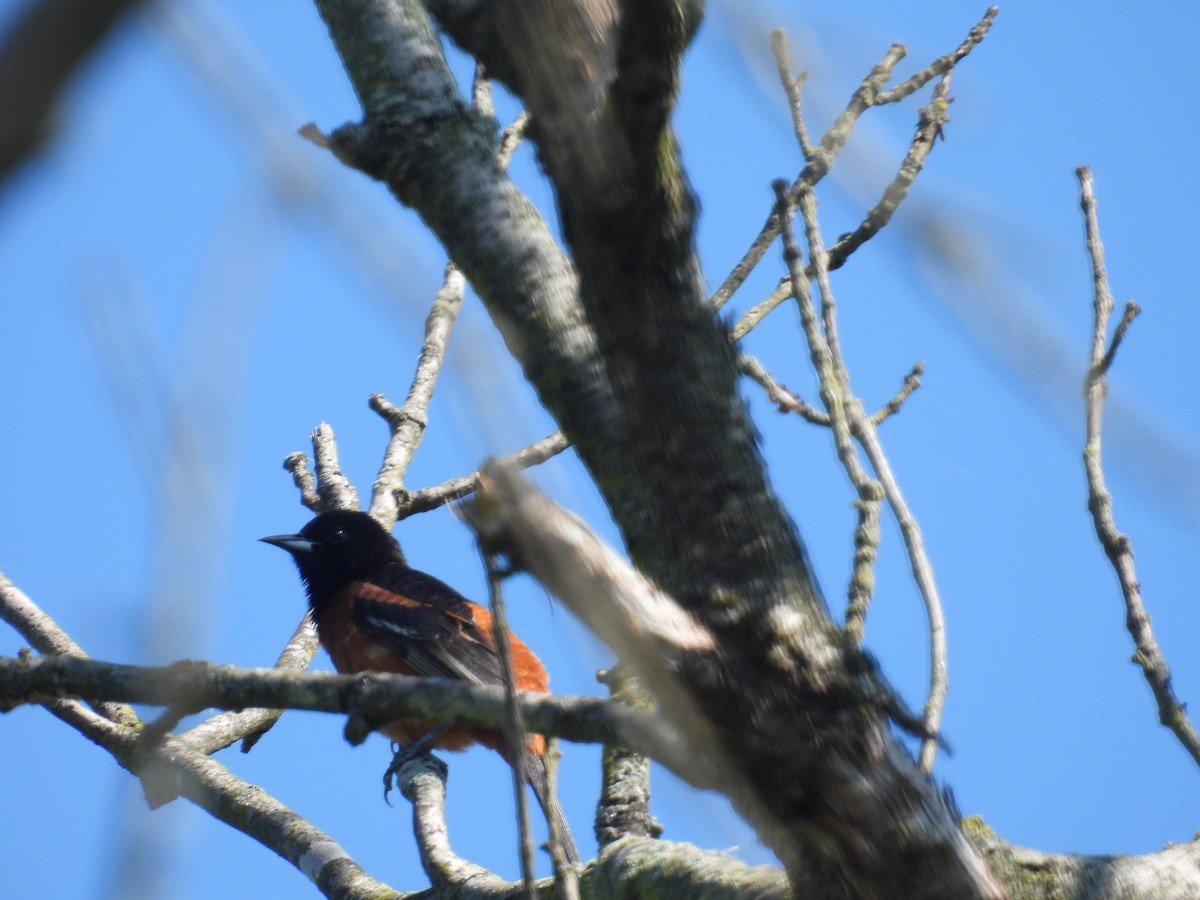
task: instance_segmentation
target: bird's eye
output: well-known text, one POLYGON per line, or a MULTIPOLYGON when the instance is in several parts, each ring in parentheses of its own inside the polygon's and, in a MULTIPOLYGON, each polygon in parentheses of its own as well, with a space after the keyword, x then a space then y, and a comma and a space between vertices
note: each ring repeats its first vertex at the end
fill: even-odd
POLYGON ((328 541, 331 543, 340 543, 346 541, 349 537, 348 532, 343 528, 336 528, 329 534, 328 541))

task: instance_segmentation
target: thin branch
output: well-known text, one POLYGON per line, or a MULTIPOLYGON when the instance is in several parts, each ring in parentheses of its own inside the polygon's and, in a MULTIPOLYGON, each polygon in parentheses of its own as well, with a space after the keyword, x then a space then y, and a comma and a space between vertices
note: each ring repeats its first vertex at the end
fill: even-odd
MULTIPOLYGON (((893 45, 860 85, 845 108, 822 138, 818 146, 805 153, 807 163, 788 190, 789 202, 795 203, 802 185, 814 187, 828 172, 862 114, 872 106, 894 102, 941 74, 945 74, 985 37, 998 10, 992 6, 956 50, 940 58, 891 91, 884 91, 884 86, 906 51, 902 45, 893 45)), ((943 123, 949 85, 945 80, 928 106, 922 109, 917 132, 898 174, 859 228, 830 251, 830 269, 838 268, 853 251, 881 228, 906 194, 943 123)), ((779 235, 780 223, 773 207, 765 223, 747 251, 708 302, 714 310, 722 308, 747 278, 779 235)), ((790 296, 790 292, 782 283, 768 300, 754 308, 759 319, 790 296)), ((739 337, 751 328, 740 321, 734 330, 739 337)))
POLYGON ((771 34, 771 46, 781 84, 787 98, 797 144, 804 158, 810 160, 814 150, 808 140, 806 124, 803 117, 802 96, 802 89, 807 73, 794 74, 786 33, 781 29, 775 29, 771 34))
POLYGON ((307 455, 301 451, 295 451, 287 456, 284 461, 283 468, 292 474, 294 484, 300 492, 302 504, 314 512, 319 512, 321 507, 321 501, 316 488, 316 478, 309 468, 307 455))
POLYGON ((1093 301, 1094 318, 1089 368, 1085 382, 1086 440, 1083 457, 1088 484, 1088 505, 1097 535, 1118 578, 1126 606, 1126 625, 1135 643, 1134 660, 1140 667, 1157 703, 1160 722, 1172 731, 1195 762, 1200 763, 1200 737, 1187 714, 1185 706, 1175 697, 1169 667, 1154 636, 1138 583, 1130 538, 1118 530, 1112 511, 1112 498, 1106 487, 1102 465, 1102 411, 1107 390, 1106 375, 1130 324, 1140 309, 1132 301, 1126 305, 1121 321, 1106 347, 1109 320, 1115 306, 1109 285, 1099 231, 1096 203, 1090 168, 1080 166, 1076 171, 1081 187, 1081 205, 1084 213, 1087 244, 1093 275, 1094 296, 1093 301))
MULTIPOLYGON (((731 339, 735 341, 740 340, 755 327, 771 312, 785 301, 792 297, 790 277, 784 276, 769 296, 753 306, 740 316, 730 332, 731 339)), ((777 232, 765 246, 769 247, 773 242, 777 232)), ((719 295, 715 294, 710 299, 710 303, 714 302, 719 295)))
POLYGON ((898 172, 884 190, 878 203, 868 211, 863 221, 851 232, 840 237, 829 250, 827 267, 830 271, 840 268, 853 252, 873 237, 889 223, 923 168, 925 161, 939 136, 944 139, 944 127, 949 121, 951 73, 946 73, 935 89, 929 103, 920 109, 917 127, 898 172))
POLYGON ((551 736, 544 736, 546 743, 542 767, 545 773, 545 795, 549 807, 543 810, 549 833, 549 841, 546 845, 551 857, 554 873, 554 882, 561 900, 580 900, 579 878, 580 874, 580 857, 558 796, 558 765, 562 756, 557 739, 551 736))
MULTIPOLYGON (((402 513, 401 501, 407 469, 423 437, 429 407, 445 356, 447 342, 463 300, 466 279, 451 261, 445 268, 443 283, 433 302, 425 323, 425 335, 416 370, 404 404, 398 408, 387 402, 382 394, 372 395, 370 407, 389 422, 391 437, 374 485, 370 514, 390 530, 402 513)), ((523 137, 529 118, 523 111, 515 121, 502 132, 497 150, 501 167, 505 169, 523 137)), ((473 81, 473 104, 480 113, 490 118, 494 115, 490 82, 486 77, 483 64, 477 63, 473 81)))
MULTIPOLYGON (((242 740, 242 752, 248 752, 274 725, 282 714, 282 709, 251 708, 235 712, 229 711, 211 717, 180 735, 177 739, 208 755, 242 740)), ((310 663, 318 645, 315 629, 307 613, 302 619, 277 659, 274 668, 280 671, 305 671, 310 663)))
MULTIPOLYGON (((12 627, 40 653, 50 656, 63 654, 86 658, 86 654, 54 620, 46 614, 4 574, 0 571, 0 617, 12 627)), ((125 704, 99 702, 92 705, 94 710, 108 720, 123 726, 133 727, 141 721, 132 708, 125 704)))
POLYGON ((858 399, 850 392, 848 370, 836 337, 836 317, 833 294, 829 284, 824 251, 816 219, 816 207, 811 192, 801 194, 800 207, 806 226, 806 233, 821 295, 827 336, 848 396, 847 411, 852 434, 867 456, 901 530, 914 578, 925 604, 930 640, 930 662, 929 689, 922 716, 923 730, 919 760, 922 770, 931 773, 936 754, 942 713, 948 688, 947 648, 943 610, 931 563, 925 550, 920 525, 909 509, 878 437, 877 430, 858 399))
MULTIPOLYGON (((403 495, 399 500, 400 508, 399 518, 403 519, 415 514, 427 511, 463 498, 475 492, 480 485, 481 469, 467 475, 459 476, 442 483, 403 495)), ((524 469, 544 462, 566 449, 570 444, 561 431, 557 431, 513 453, 497 459, 501 463, 524 469)))
POLYGON ((924 362, 917 362, 905 377, 901 389, 879 410, 870 416, 870 422, 877 426, 881 424, 888 418, 898 413, 905 402, 921 384, 921 377, 924 371, 924 362))
MULTIPOLYGON (((809 346, 811 361, 819 379, 821 399, 827 410, 838 457, 857 493, 858 522, 854 534, 854 562, 849 586, 845 631, 855 646, 861 641, 864 620, 874 588, 873 569, 880 537, 879 524, 879 508, 883 495, 882 487, 862 467, 852 438, 848 407, 859 402, 850 390, 837 346, 832 297, 822 292, 825 324, 823 332, 813 300, 800 249, 792 228, 786 183, 781 180, 773 183, 776 194, 776 214, 782 225, 785 263, 791 275, 792 289, 799 309, 802 326, 809 346)), ((810 254, 818 271, 823 271, 823 251, 810 232, 810 254)), ((801 195, 802 205, 812 195, 806 192, 801 195)))
MULTIPOLYGON (((748 354, 739 354, 738 361, 739 371, 761 386, 766 391, 769 401, 777 405, 779 411, 796 413, 811 424, 827 427, 831 425, 829 415, 817 409, 776 381, 757 358, 748 354)), ((921 384, 920 378, 924 370, 924 363, 917 363, 904 378, 901 388, 884 406, 870 416, 870 421, 877 425, 899 412, 905 402, 921 384)))
POLYGON ((830 426, 829 416, 812 406, 782 385, 778 384, 757 358, 746 354, 739 354, 738 363, 741 372, 764 388, 771 402, 777 404, 780 412, 795 412, 813 425, 830 426))
POLYGON ((1141 313, 1141 307, 1134 301, 1128 301, 1123 311, 1122 317, 1115 331, 1108 347, 1098 364, 1094 365, 1091 375, 1092 379, 1105 377, 1113 362, 1117 351, 1123 342, 1129 327, 1134 319, 1141 313))
POLYGON ((534 900, 537 892, 534 883, 535 856, 527 798, 523 774, 528 768, 527 756, 530 752, 527 742, 527 735, 517 700, 517 681, 510 640, 510 634, 502 590, 502 582, 505 574, 496 555, 479 546, 485 563, 489 594, 489 604, 492 615, 492 636, 497 648, 502 673, 505 702, 505 717, 503 730, 512 776, 516 812, 519 832, 520 858, 524 891, 528 900, 534 900))
POLYGON ((402 491, 406 472, 425 431, 428 409, 445 356, 447 341, 463 300, 466 279, 451 262, 446 267, 443 285, 436 295, 425 323, 425 335, 414 376, 404 406, 394 407, 380 394, 371 395, 371 407, 387 421, 391 430, 391 436, 374 485, 370 514, 390 531, 399 513, 398 492, 402 491))
POLYGON ((349 509, 356 510, 360 508, 358 492, 354 486, 341 471, 336 441, 333 430, 327 423, 322 422, 311 434, 315 462, 319 511, 335 509, 349 509))
MULTIPOLYGON (((937 86, 929 104, 920 110, 917 129, 896 175, 884 190, 878 203, 868 211, 864 219, 853 231, 841 236, 829 250, 827 267, 830 271, 840 268, 855 251, 873 237, 888 224, 922 169, 925 161, 937 138, 944 135, 944 126, 948 121, 950 77, 949 72, 937 86)), ((745 312, 735 324, 731 332, 732 339, 739 340, 762 321, 766 316, 791 296, 790 278, 785 276, 768 296, 745 312)), ((764 231, 760 237, 764 239, 769 236, 766 247, 774 240, 775 232, 764 231)), ((804 272, 810 280, 816 276, 810 265, 804 272)), ((789 194, 790 199, 795 200, 794 189, 789 194)))
POLYGON ((507 168, 513 155, 523 140, 531 118, 528 112, 522 111, 511 124, 501 132, 497 153, 501 166, 507 168))
MULTIPOLYGON (((841 149, 848 139, 859 117, 874 104, 875 99, 906 52, 902 45, 893 45, 860 84, 845 108, 809 155, 806 164, 794 182, 787 190, 789 202, 794 202, 796 192, 803 186, 815 186, 828 172, 841 149)), ((722 308, 758 264, 780 233, 780 221, 776 210, 773 206, 767 219, 745 255, 709 300, 709 305, 715 310, 722 308)))
POLYGON ((984 16, 970 31, 962 43, 953 51, 940 57, 929 65, 896 87, 881 94, 876 101, 881 104, 896 102, 912 94, 934 78, 947 73, 984 39, 999 11, 998 6, 990 6, 984 16))
POLYGON ((527 773, 539 771, 546 773, 539 787, 544 799, 543 811, 550 837, 548 846, 553 863, 559 895, 564 900, 578 900, 578 879, 572 863, 578 862, 578 853, 556 794, 556 761, 552 756, 558 749, 543 735, 542 761, 535 766, 532 760, 529 740, 517 696, 517 675, 511 647, 510 632, 502 590, 502 580, 512 572, 501 567, 498 556, 480 545, 479 550, 485 561, 492 615, 492 634, 499 653, 505 697, 505 721, 503 730, 512 772, 521 844, 522 871, 526 894, 532 899, 537 894, 534 885, 534 851, 525 783, 527 773))

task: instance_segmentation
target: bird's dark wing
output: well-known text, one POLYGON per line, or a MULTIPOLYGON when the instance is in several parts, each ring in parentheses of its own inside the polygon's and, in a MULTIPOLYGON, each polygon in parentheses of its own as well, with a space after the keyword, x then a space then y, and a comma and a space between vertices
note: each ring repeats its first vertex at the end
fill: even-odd
POLYGON ((434 577, 400 564, 393 564, 382 569, 354 585, 353 617, 356 625, 374 639, 405 660, 418 674, 428 677, 454 678, 479 683, 502 684, 500 661, 491 634, 491 617, 486 609, 467 600, 450 587, 434 577))

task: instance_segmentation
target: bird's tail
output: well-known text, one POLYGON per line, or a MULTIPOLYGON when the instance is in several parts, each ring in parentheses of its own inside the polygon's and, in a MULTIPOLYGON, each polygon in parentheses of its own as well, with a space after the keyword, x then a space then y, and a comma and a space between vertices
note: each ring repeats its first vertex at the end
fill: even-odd
POLYGON ((524 754, 525 779, 531 786, 552 830, 552 836, 556 835, 564 858, 567 863, 576 864, 580 862, 580 856, 565 816, 556 796, 550 789, 545 760, 542 755, 530 752, 524 754))

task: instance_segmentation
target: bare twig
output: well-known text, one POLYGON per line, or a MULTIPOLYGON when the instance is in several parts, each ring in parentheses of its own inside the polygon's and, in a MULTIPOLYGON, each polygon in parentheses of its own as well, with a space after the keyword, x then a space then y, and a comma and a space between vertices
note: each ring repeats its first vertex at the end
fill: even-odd
MULTIPOLYGON (((50 656, 62 654, 86 658, 86 654, 54 620, 43 612, 35 603, 0 571, 0 617, 12 627, 40 653, 50 656)), ((140 721, 133 709, 126 704, 99 702, 91 705, 94 710, 109 721, 128 727, 135 727, 140 721)))
MULTIPOLYGON (((802 185, 815 186, 828 172, 861 115, 870 107, 900 100, 939 75, 946 74, 985 37, 998 10, 992 6, 955 51, 945 55, 890 91, 883 90, 895 67, 906 53, 904 46, 893 45, 865 79, 818 145, 805 153, 807 163, 788 190, 789 203, 795 203, 802 185)), ((829 269, 838 268, 852 252, 882 227, 906 194, 944 122, 949 83, 943 80, 930 104, 922 109, 917 132, 897 176, 884 192, 884 196, 855 232, 831 249, 829 269)), ((714 311, 724 306, 757 265, 779 234, 780 223, 773 207, 766 221, 745 255, 708 301, 714 311)), ((755 307, 756 321, 791 295, 782 283, 767 301, 755 307)), ((754 325, 740 320, 733 331, 739 337, 754 325)))
MULTIPOLYGON (((937 138, 943 135, 943 128, 948 119, 950 72, 939 83, 929 104, 921 109, 916 132, 896 175, 884 190, 880 200, 866 215, 861 223, 852 231, 840 237, 828 251, 827 269, 831 271, 841 267, 853 252, 873 237, 888 224, 914 182, 937 138)), ((731 332, 732 339, 739 340, 762 321, 766 316, 791 296, 789 277, 785 277, 768 296, 745 312, 735 324, 731 332)), ((811 279, 816 275, 810 265, 804 272, 811 279)), ((795 200, 794 190, 789 193, 790 199, 795 200)))
MULTIPOLYGON (((785 276, 768 297, 748 309, 735 323, 730 332, 731 339, 735 341, 739 340, 755 327, 771 312, 777 307, 792 296, 790 277, 785 276)), ((773 242, 774 238, 767 245, 773 242)))
MULTIPOLYGON (((909 509, 878 437, 877 430, 858 399, 854 397, 847 405, 850 426, 855 438, 867 456, 901 530, 914 578, 926 607, 930 641, 930 662, 929 689, 922 716, 923 734, 918 763, 925 772, 931 772, 936 754, 942 712, 948 687, 947 649, 943 609, 932 566, 924 547, 920 525, 909 509)), ((836 321, 833 294, 829 284, 824 251, 816 219, 815 201, 810 191, 801 194, 800 209, 805 221, 807 237, 821 295, 827 334, 836 336, 836 321)), ((830 347, 849 394, 848 370, 837 341, 830 339, 830 347)))
MULTIPOLYGON (((821 298, 820 324, 808 286, 808 274, 801 267, 799 249, 790 233, 790 224, 784 215, 785 253, 812 357, 821 385, 821 398, 829 411, 839 457, 859 495, 856 504, 859 514, 846 623, 847 634, 854 643, 861 639, 864 618, 874 586, 873 566, 879 538, 878 503, 886 498, 901 528, 914 577, 926 607, 930 636, 930 686, 922 717, 920 763, 925 772, 930 772, 936 755, 938 731, 948 683, 944 616, 930 561, 925 552, 920 527, 909 510, 880 443, 874 423, 850 388, 848 372, 837 335, 836 303, 828 281, 827 257, 816 220, 816 207, 811 190, 800 191, 799 206, 804 219, 811 260, 821 298), (848 442, 851 436, 863 449, 876 475, 872 479, 862 468, 855 449, 848 442)), ((786 210, 785 184, 776 182, 778 209, 786 210)))
MULTIPOLYGON (((792 229, 786 183, 781 180, 773 184, 776 194, 776 214, 781 223, 785 261, 791 276, 793 293, 797 303, 812 362, 820 383, 820 396, 827 410, 838 456, 857 493, 858 522, 854 536, 854 561, 848 595, 845 631, 856 645, 861 639, 863 624, 874 587, 873 569, 879 541, 879 507, 883 494, 881 486, 862 467, 852 438, 848 406, 860 403, 850 390, 837 346, 832 298, 822 291, 825 325, 822 329, 803 266, 802 254, 792 229)), ((816 268, 822 264, 816 261, 820 245, 812 246, 813 235, 809 234, 810 252, 816 268)), ((811 195, 806 192, 802 195, 802 202, 811 195)))
POLYGON ((522 111, 513 122, 502 131, 497 151, 501 166, 506 168, 511 160, 512 155, 519 146, 523 139, 530 120, 528 112, 522 111))
POLYGON ((780 412, 794 412, 812 424, 826 426, 830 425, 829 416, 812 406, 782 385, 778 384, 757 358, 746 354, 740 354, 738 359, 739 369, 741 373, 752 379, 766 390, 769 400, 777 405, 780 412))
POLYGON ((1112 498, 1106 487, 1102 465, 1102 413, 1106 392, 1106 375, 1129 326, 1140 310, 1131 300, 1126 306, 1121 320, 1110 341, 1107 337, 1109 320, 1115 305, 1109 286, 1099 228, 1091 171, 1082 166, 1075 170, 1081 186, 1081 205, 1084 212, 1087 244, 1093 275, 1093 302, 1094 318, 1089 369, 1085 380, 1086 440, 1083 457, 1088 484, 1088 505, 1097 535, 1118 578, 1126 606, 1126 625, 1135 643, 1134 661, 1140 666, 1157 702, 1160 722, 1171 730, 1196 762, 1200 764, 1200 736, 1188 717, 1185 706, 1174 695, 1169 667, 1154 636, 1136 575, 1132 545, 1129 537, 1118 530, 1112 512, 1112 498))
POLYGON ((871 423, 877 426, 893 415, 899 412, 904 403, 921 384, 920 378, 924 371, 924 362, 917 362, 905 377, 901 389, 879 410, 870 416, 871 423))
POLYGON ((923 168, 925 161, 939 136, 944 138, 944 126, 949 120, 949 106, 952 100, 949 95, 952 73, 947 72, 934 90, 929 103, 920 109, 917 127, 905 156, 895 176, 884 190, 878 203, 868 211, 863 221, 851 232, 842 236, 829 248, 827 269, 831 271, 840 268, 854 251, 873 237, 888 224, 923 168))
MULTIPOLYGON (((452 262, 446 265, 442 287, 435 298, 425 322, 425 335, 417 366, 405 403, 397 409, 380 394, 372 395, 371 407, 388 421, 392 434, 374 486, 370 513, 388 529, 401 517, 404 476, 425 430, 428 409, 445 356, 447 342, 463 300, 466 279, 452 262)), ((506 168, 521 140, 530 117, 523 111, 501 134, 496 152, 502 168, 506 168)), ((482 63, 477 63, 473 79, 473 104, 478 111, 489 117, 494 115, 491 87, 482 63)), ((328 147, 328 140, 312 125, 308 137, 328 147)))
MULTIPOLYGON (((403 495, 399 500, 400 508, 399 518, 403 519, 415 514, 426 511, 463 498, 476 491, 480 483, 480 469, 469 474, 450 479, 445 482, 403 495)), ((570 444, 561 431, 557 431, 511 454, 499 458, 499 462, 513 465, 523 469, 542 463, 566 449, 570 444)))
MULTIPOLYGON (((359 497, 356 488, 341 471, 336 441, 333 430, 330 425, 322 422, 311 434, 316 473, 316 489, 319 499, 318 512, 334 509, 359 509, 359 497)), ((294 454, 287 459, 293 459, 294 454)))
MULTIPOLYGON (((862 113, 871 107, 896 66, 906 53, 902 45, 893 45, 862 82, 851 98, 848 104, 818 144, 807 156, 807 162, 798 177, 787 190, 789 202, 794 202, 796 191, 802 186, 815 186, 827 173, 862 113)), ((781 224, 774 206, 766 221, 744 256, 709 300, 710 306, 715 310, 722 308, 753 270, 779 235, 781 224)))
POLYGON ((802 98, 802 88, 807 73, 793 74, 792 63, 786 33, 781 29, 775 29, 771 35, 771 45, 780 81, 788 101, 795 135, 800 150, 806 160, 811 158, 813 151, 808 139, 806 125, 803 117, 802 98))
POLYGON ((984 16, 970 31, 962 43, 953 51, 940 57, 929 65, 899 85, 879 95, 877 103, 892 103, 907 97, 936 77, 947 73, 984 39, 999 11, 998 6, 991 6, 986 11, 984 16))
POLYGON ((466 279, 452 263, 446 266, 443 286, 436 295, 425 323, 425 337, 407 397, 402 407, 395 407, 378 394, 371 396, 371 407, 388 421, 392 433, 374 486, 370 514, 388 529, 394 524, 399 512, 397 493, 402 490, 407 469, 424 433, 428 409, 445 356, 447 341, 463 300, 466 279))
POLYGON ((536 898, 534 848, 531 832, 531 824, 523 774, 529 768, 526 758, 530 751, 527 745, 527 735, 516 698, 517 686, 507 616, 503 597, 502 584, 505 573, 496 554, 479 546, 485 563, 489 592, 489 603, 492 614, 492 636, 497 648, 501 669, 505 699, 505 718, 503 732, 512 774, 516 813, 519 832, 521 869, 525 896, 530 900, 536 898))
POLYGON ((554 865, 555 879, 560 896, 567 900, 578 899, 577 874, 569 863, 578 862, 578 853, 562 810, 556 795, 554 754, 558 749, 543 735, 542 760, 535 764, 531 757, 529 740, 517 696, 518 684, 501 581, 511 572, 501 565, 497 554, 483 547, 481 542, 479 549, 485 561, 492 614, 492 632, 499 654, 504 685, 506 717, 503 732, 512 770, 521 845, 522 874, 527 896, 534 897, 534 851, 525 784, 526 772, 541 780, 537 789, 542 792, 544 813, 550 837, 548 845, 554 865))
POLYGON ((320 512, 320 498, 316 489, 316 479, 309 467, 307 455, 301 451, 295 451, 287 456, 284 461, 284 468, 292 474, 294 484, 300 492, 302 504, 314 512, 320 512))
MULTIPOLYGON (((242 752, 248 752, 273 726, 282 713, 281 709, 252 708, 235 712, 229 711, 213 716, 178 736, 179 740, 187 743, 194 748, 209 755, 242 739, 242 752)), ((315 628, 306 613, 277 659, 274 668, 283 671, 304 671, 310 664, 318 643, 315 628)))

